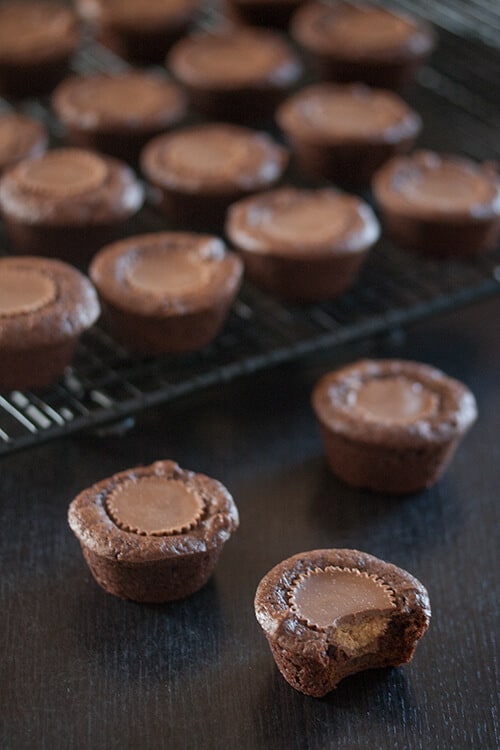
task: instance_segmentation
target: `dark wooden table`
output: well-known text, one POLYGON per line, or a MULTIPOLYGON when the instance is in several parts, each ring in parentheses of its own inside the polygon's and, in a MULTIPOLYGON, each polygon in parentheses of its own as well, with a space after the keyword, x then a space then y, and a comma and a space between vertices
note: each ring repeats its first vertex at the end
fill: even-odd
POLYGON ((140 418, 135 430, 120 438, 82 437, 62 440, 0 461, 1 493, 1 746, 2 750, 134 748, 320 749, 492 749, 498 747, 495 720, 495 621, 498 603, 495 587, 498 577, 498 514, 500 474, 500 302, 498 298, 412 327, 405 338, 397 335, 263 373, 172 404, 140 418), (368 672, 345 680, 336 691, 320 701, 297 693, 279 676, 253 612, 253 595, 260 577, 275 563, 296 552, 327 546, 358 547, 408 569, 429 587, 434 619, 411 664, 403 668, 368 672), (233 493, 241 513, 241 529, 227 545, 213 580, 190 600, 163 606, 145 606, 121 601, 103 593, 92 580, 66 522, 67 504, 81 489, 120 469, 166 457, 222 480, 233 493), (390 499, 348 489, 327 472, 309 402, 310 389, 320 374, 335 365, 366 355, 407 357, 429 362, 466 382, 478 396, 480 419, 459 451, 446 477, 431 491, 402 499, 390 499))

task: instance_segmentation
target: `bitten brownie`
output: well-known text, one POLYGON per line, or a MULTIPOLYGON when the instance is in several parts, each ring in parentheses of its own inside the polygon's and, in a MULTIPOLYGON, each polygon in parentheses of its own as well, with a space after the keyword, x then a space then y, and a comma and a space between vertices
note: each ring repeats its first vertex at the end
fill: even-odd
POLYGON ((103 304, 104 318, 116 338, 131 349, 145 354, 176 353, 197 350, 208 344, 216 335, 222 326, 240 286, 244 266, 239 257, 227 251, 223 242, 216 237, 186 233, 163 232, 133 237, 103 248, 94 259, 90 267, 90 275, 98 290, 103 304))
POLYGON ((69 525, 80 542, 83 554, 97 583, 106 591, 117 596, 139 602, 159 603, 180 599, 191 595, 204 585, 213 572, 224 544, 239 525, 238 512, 231 495, 221 483, 204 475, 181 469, 174 461, 164 460, 148 466, 129 469, 103 480, 84 491, 71 503, 68 515, 69 525))
POLYGON ((13 244, 19 253, 54 256, 77 263, 86 261, 103 245, 121 236, 128 231, 127 221, 142 207, 144 196, 143 187, 129 167, 116 159, 80 149, 63 148, 51 151, 38 158, 25 160, 6 172, 0 180, 0 211, 13 244))
POLYGON ((260 582, 255 597, 255 613, 267 639, 278 669, 290 685, 300 692, 316 697, 322 697, 334 689, 341 680, 350 675, 367 669, 402 665, 412 659, 418 641, 428 628, 431 613, 428 595, 423 585, 406 571, 366 553, 348 549, 321 549, 297 554, 275 566, 260 582))
POLYGON ((180 89, 165 76, 150 72, 134 71, 114 75, 102 74, 73 76, 62 82, 55 91, 52 98, 53 109, 67 129, 70 142, 77 147, 94 149, 128 161, 136 162, 141 149, 151 138, 179 124, 186 114, 186 100, 180 89))
POLYGON ((0 175, 8 169, 24 159, 40 156, 47 148, 48 142, 48 137, 44 126, 38 121, 21 114, 10 112, 0 116, 0 175))
POLYGON ((79 42, 79 32, 76 14, 65 4, 48 0, 26 0, 22 2, 8 0, 0 5, 0 93, 10 97, 19 97, 43 94, 51 90, 66 74, 70 59, 79 42))
POLYGON ((257 285, 283 298, 293 301, 316 301, 335 297, 352 285, 369 250, 378 239, 380 232, 379 225, 371 208, 359 198, 333 189, 311 190, 300 190, 292 188, 282 188, 255 195, 235 204, 229 209, 226 231, 229 238, 244 260, 246 276, 257 285))
POLYGON ((328 80, 343 82, 362 82, 378 87, 399 90, 412 80, 431 53, 436 43, 436 34, 430 25, 417 19, 366 3, 334 2, 329 3, 311 2, 300 8, 293 17, 291 24, 291 32, 294 39, 309 55, 320 76, 328 80))
POLYGON ((312 395, 312 403, 320 428, 327 458, 332 471, 349 485, 379 492, 400 494, 416 492, 432 486, 442 475, 451 461, 460 441, 477 418, 477 408, 474 396, 466 386, 435 368, 422 363, 400 360, 362 360, 322 376, 312 395))
POLYGON ((443 155, 427 151, 418 151, 406 157, 395 157, 377 172, 373 181, 373 192, 380 207, 387 232, 396 244, 430 257, 471 257, 491 250, 497 242, 500 234, 500 182, 497 165, 487 162, 481 164, 459 155, 443 155))
POLYGON ((0 388, 8 390, 19 388, 44 388, 56 381, 70 362, 80 334, 93 325, 100 311, 96 292, 88 279, 71 266, 56 260, 34 257, 0 257, 0 388))

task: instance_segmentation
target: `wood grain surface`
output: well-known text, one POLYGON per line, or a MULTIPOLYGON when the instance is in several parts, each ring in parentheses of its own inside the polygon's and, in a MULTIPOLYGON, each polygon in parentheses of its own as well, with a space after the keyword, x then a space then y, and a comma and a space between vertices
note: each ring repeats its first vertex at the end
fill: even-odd
POLYGON ((135 430, 120 438, 89 436, 62 440, 0 461, 1 512, 0 535, 1 749, 39 749, 198 748, 313 750, 327 748, 382 750, 497 749, 495 634, 498 612, 498 489, 500 482, 500 302, 498 298, 414 327, 407 334, 346 349, 248 378, 179 401, 139 418, 135 430), (434 618, 410 666, 367 672, 348 679, 321 701, 294 692, 279 675, 253 613, 253 595, 259 579, 272 565, 295 552, 326 546, 358 547, 408 569, 429 588, 434 618), (215 576, 202 591, 181 603, 159 606, 136 605, 107 596, 93 581, 65 519, 68 504, 81 489, 114 472, 159 458, 174 458, 184 467, 211 474, 230 487, 241 513, 241 528, 225 548, 215 576), (323 371, 364 355, 405 357, 427 361, 466 382, 478 397, 480 416, 443 481, 430 491, 400 500, 347 489, 327 471, 309 401, 310 388, 323 371))

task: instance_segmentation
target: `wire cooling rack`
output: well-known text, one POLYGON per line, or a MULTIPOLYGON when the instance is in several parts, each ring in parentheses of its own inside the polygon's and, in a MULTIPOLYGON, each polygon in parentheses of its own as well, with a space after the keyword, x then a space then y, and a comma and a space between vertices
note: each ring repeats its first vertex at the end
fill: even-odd
MULTIPOLYGON (((97 325, 83 336, 72 367, 55 387, 41 394, 16 391, 0 394, 0 455, 63 435, 123 420, 148 407, 212 385, 317 351, 374 335, 500 292, 500 251, 468 262, 425 260, 401 251, 384 238, 372 253, 355 287, 335 301, 304 306, 286 305, 245 283, 223 331, 212 345, 193 355, 134 358, 97 325)), ((424 69, 409 101, 423 116, 424 128, 419 145, 442 151, 459 151, 479 160, 500 158, 500 53, 476 39, 462 37, 466 20, 461 25, 454 15, 430 18, 442 26, 440 44, 430 66, 424 69)), ((118 68, 123 63, 99 46, 87 47, 74 62, 79 72, 118 68)), ((61 135, 44 101, 24 101, 21 108, 45 120, 56 139, 61 135)), ((165 220, 150 207, 144 208, 137 222, 137 232, 165 229, 165 220)), ((473 0, 466 8, 483 15, 489 7, 485 0, 473 0)), ((491 14, 490 30, 500 21, 500 15, 491 14)), ((451 3, 438 3, 442 16, 451 3)), ((394 3, 403 8, 409 1, 394 3)))

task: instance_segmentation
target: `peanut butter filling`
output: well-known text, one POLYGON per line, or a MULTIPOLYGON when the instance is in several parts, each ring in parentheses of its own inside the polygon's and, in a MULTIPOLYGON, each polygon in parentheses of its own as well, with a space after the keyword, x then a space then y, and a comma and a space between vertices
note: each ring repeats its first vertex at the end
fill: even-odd
POLYGON ((202 257, 201 253, 177 248, 159 248, 140 252, 128 267, 126 274, 129 283, 138 290, 162 296, 179 295, 194 292, 208 283, 212 275, 213 265, 213 259, 202 257))
POLYGON ((361 384, 360 389, 352 390, 348 395, 348 404, 361 413, 364 418, 373 421, 404 425, 418 420, 427 418, 435 414, 439 405, 439 399, 438 395, 420 383, 403 376, 389 376, 387 377, 370 379, 361 384))
POLYGON ((105 161, 98 156, 86 151, 75 149, 61 149, 44 154, 39 158, 23 162, 19 168, 18 179, 22 186, 31 192, 48 197, 73 197, 99 188, 107 178, 108 172, 108 167, 105 161))
POLYGON ((195 491, 190 489, 181 481, 154 476, 146 476, 126 481, 120 484, 111 492, 106 501, 107 512, 116 525, 125 531, 142 535, 162 536, 183 533, 194 527, 201 517, 204 509, 204 501, 195 491))
POLYGON ((0 272, 0 317, 8 317, 35 312, 55 300, 57 293, 57 287, 50 277, 38 271, 27 269, 5 269, 0 272))

